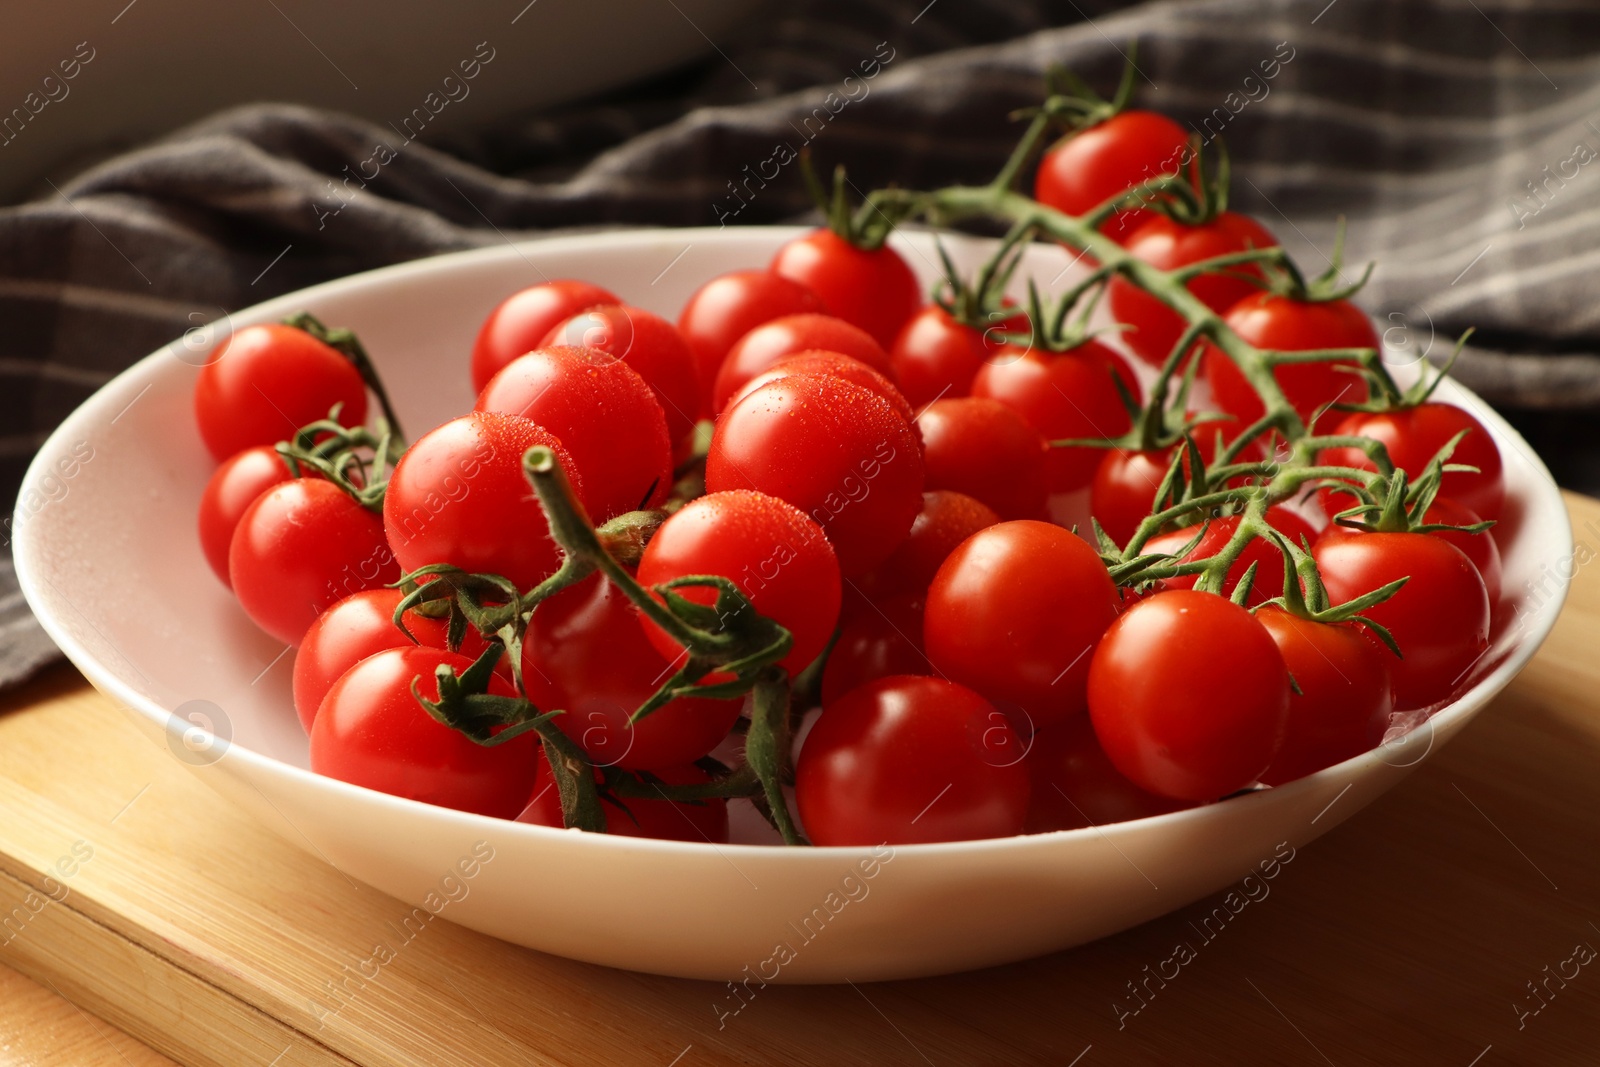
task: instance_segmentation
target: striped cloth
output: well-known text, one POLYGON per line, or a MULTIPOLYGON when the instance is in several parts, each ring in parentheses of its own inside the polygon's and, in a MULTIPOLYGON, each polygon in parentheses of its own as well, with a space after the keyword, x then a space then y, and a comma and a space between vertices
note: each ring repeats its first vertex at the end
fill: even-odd
MULTIPOLYGON (((860 188, 891 182, 920 186, 986 179, 1004 158, 1019 130, 1002 116, 1037 100, 1046 68, 1063 63, 1109 92, 1130 39, 1138 39, 1138 103, 1171 113, 1208 138, 1224 137, 1235 162, 1235 207, 1261 217, 1314 273, 1327 264, 1337 215, 1349 217, 1348 262, 1381 264, 1358 300, 1383 321, 1391 351, 1440 357, 1466 325, 1480 330, 1457 369, 1462 380, 1533 427, 1587 427, 1600 396, 1600 303, 1586 297, 1588 274, 1600 253, 1600 13, 1593 0, 1215 0, 1124 5, 1108 0, 800 0, 697 68, 606 100, 429 147, 386 127, 294 106, 264 105, 231 111, 104 164, 26 204, 0 211, 0 409, 0 490, 10 500, 31 452, 56 423, 115 372, 200 321, 318 281, 403 260, 572 226, 750 224, 791 219, 809 207, 797 173, 752 182, 779 146, 809 143, 823 168, 842 161, 860 188)), ((16 681, 56 654, 21 604, 8 563, 0 568, 0 685, 16 681)), ((1594 453, 1562 447, 1570 483, 1597 485, 1594 453)))

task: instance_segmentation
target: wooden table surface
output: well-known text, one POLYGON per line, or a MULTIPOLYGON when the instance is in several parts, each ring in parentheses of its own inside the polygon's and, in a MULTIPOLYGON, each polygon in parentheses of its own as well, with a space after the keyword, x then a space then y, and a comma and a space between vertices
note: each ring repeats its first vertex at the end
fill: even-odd
MULTIPOLYGON (((1471 727, 1387 796, 1301 852, 1260 898, 1208 942, 1189 925, 1220 902, 1219 896, 1087 947, 1004 968, 928 980, 845 987, 767 988, 719 1030, 722 985, 633 974, 537 955, 441 922, 326 1015, 315 1004, 403 907, 281 840, 211 793, 64 667, 0 703, 0 912, 13 918, 0 935, 0 1066, 185 1064, 226 1067, 308 1064, 648 1064, 666 1067, 740 1063, 1095 1064, 1596 1064, 1600 1053, 1600 865, 1600 567, 1581 566, 1559 626, 1529 668, 1471 727), (1200 948, 1170 981, 1150 977, 1185 939, 1200 948)), ((1569 496, 1582 564, 1600 557, 1600 502, 1569 496)))

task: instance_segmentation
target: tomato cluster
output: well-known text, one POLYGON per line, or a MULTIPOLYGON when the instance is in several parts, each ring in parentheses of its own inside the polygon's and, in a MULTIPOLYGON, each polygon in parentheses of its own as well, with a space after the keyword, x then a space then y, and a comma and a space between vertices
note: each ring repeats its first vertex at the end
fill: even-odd
POLYGON ((1152 815, 1295 779, 1359 754, 1382 740, 1395 712, 1432 708, 1459 692, 1487 651, 1501 576, 1492 533, 1506 490, 1494 439, 1466 410, 1393 387, 1376 363, 1377 336, 1345 294, 1305 284, 1264 226, 1186 190, 1204 185, 1185 132, 1160 115, 1123 110, 1079 128, 1043 154, 1036 195, 1064 228, 1085 217, 1102 269, 1052 313, 1005 296, 1019 245, 1009 239, 975 285, 953 273, 924 304, 913 272, 890 244, 838 221, 785 243, 770 264, 710 278, 670 321, 587 281, 549 281, 509 296, 486 318, 470 356, 475 407, 403 446, 390 423, 367 424, 371 365, 319 326, 253 326, 236 332, 201 371, 194 398, 202 439, 220 463, 199 505, 204 556, 253 621, 296 649, 293 693, 315 771, 399 796, 512 820, 692 841, 726 841, 729 800, 748 798, 791 840, 787 786, 805 836, 818 845, 932 842, 1015 835, 1152 815), (1090 293, 1105 294, 1124 341, 1098 340, 1066 313, 1090 293), (1095 518, 1089 530, 1059 523, 1076 506, 1095 518), (1256 364, 1239 353, 1312 354, 1256 364))

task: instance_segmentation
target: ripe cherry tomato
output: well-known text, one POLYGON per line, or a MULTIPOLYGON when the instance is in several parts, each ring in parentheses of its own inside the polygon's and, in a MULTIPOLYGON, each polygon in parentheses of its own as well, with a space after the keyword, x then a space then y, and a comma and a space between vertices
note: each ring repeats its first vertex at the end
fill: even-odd
MULTIPOLYGON (((1189 131, 1165 116, 1149 111, 1129 110, 1068 136, 1047 150, 1039 163, 1034 196, 1041 202, 1071 215, 1081 215, 1122 192, 1163 175, 1175 175, 1190 164, 1189 131)), ((1107 235, 1123 242, 1155 213, 1142 208, 1116 212, 1101 228, 1107 235)))
MULTIPOLYGON (((1252 563, 1257 567, 1247 605, 1254 606, 1283 594, 1283 556, 1272 541, 1258 537, 1249 542, 1229 570, 1224 583, 1223 596, 1230 597, 1252 563)), ((1221 551, 1238 529, 1241 520, 1236 516, 1228 516, 1156 536, 1147 542, 1144 551, 1175 553, 1201 532, 1202 524, 1206 530, 1193 549, 1179 557, 1180 562, 1211 558, 1221 551)), ((1299 514, 1274 505, 1267 512, 1267 522, 1296 545, 1313 540, 1317 535, 1316 530, 1299 514)), ((1162 587, 1169 589, 1193 589, 1199 576, 1186 575, 1161 580, 1162 587)))
POLYGON ((611 305, 589 309, 558 324, 541 341, 540 348, 564 345, 598 349, 623 361, 650 386, 664 412, 670 438, 676 444, 691 434, 701 409, 700 389, 694 354, 675 326, 664 318, 633 306, 611 305))
POLYGON ((1290 689, 1288 672, 1271 634, 1246 610, 1217 595, 1189 590, 1169 590, 1146 598, 1123 613, 1109 629, 1094 654, 1088 677, 1088 706, 1097 738, 1114 766, 1138 786, 1159 795, 1194 801, 1214 800, 1257 782, 1276 755, 1288 724, 1290 689))
POLYGON ((1046 504, 1046 466, 1050 449, 1043 437, 1015 410, 987 396, 939 399, 925 407, 916 419, 923 441, 927 485, 930 489, 954 491, 978 499, 1005 519, 1043 518, 1046 504))
MULTIPOLYGON (((752 491, 716 492, 694 500, 665 521, 647 545, 638 569, 638 581, 650 587, 691 575, 720 575, 731 579, 758 612, 788 629, 793 637, 793 648, 781 664, 793 675, 811 663, 824 648, 838 621, 841 583, 835 553, 820 527, 796 508, 776 498, 752 491)), ((643 615, 640 620, 647 637, 661 654, 677 662, 683 649, 643 615)), ((705 587, 681 587, 675 591, 696 603, 713 604, 716 591, 705 587)))
POLYGON ((729 406, 768 382, 796 374, 821 374, 832 375, 868 389, 889 401, 908 423, 914 423, 915 415, 911 405, 891 381, 876 370, 857 359, 834 352, 813 350, 786 357, 774 367, 751 378, 730 399, 729 406))
MULTIPOLYGON (((310 763, 314 772, 403 798, 500 818, 514 818, 527 801, 534 776, 534 738, 527 733, 498 746, 483 746, 432 718, 413 696, 412 683, 430 701, 439 698, 435 669, 446 664, 461 673, 472 664, 465 656, 434 648, 404 647, 384 650, 361 661, 338 679, 324 698, 310 733, 310 763)), ((498 675, 491 678, 489 690, 497 695, 515 696, 512 685, 498 675)))
POLYGON ((559 437, 584 479, 585 495, 597 523, 636 509, 659 507, 672 487, 672 450, 665 415, 651 388, 635 370, 611 354, 599 350, 559 347, 538 350, 516 359, 492 379, 479 396, 475 410, 525 417, 559 437))
POLYGON ((949 489, 923 492, 923 505, 905 541, 877 568, 856 583, 863 593, 874 600, 902 595, 923 599, 939 568, 958 545, 977 532, 1003 521, 991 507, 970 496, 949 489))
MULTIPOLYGON (((1136 400, 1141 396, 1140 384, 1120 355, 1091 339, 1064 354, 1007 347, 996 353, 979 371, 972 385, 972 396, 996 399, 1020 413, 1048 442, 1070 439, 1106 438, 1121 435, 1131 427, 1131 420, 1113 379, 1115 374, 1136 400)), ((1104 453, 1101 449, 1085 447, 1051 447, 1047 461, 1046 476, 1048 493, 1069 493, 1088 485, 1104 453)))
MULTIPOLYGON (((725 799, 715 798, 698 803, 676 802, 664 799, 643 799, 630 797, 621 802, 602 797, 601 803, 606 816, 606 832, 613 835, 725 845, 730 837, 725 799)), ((538 752, 531 799, 517 818, 519 822, 559 828, 564 826, 559 793, 542 748, 538 752)), ((650 774, 670 785, 702 784, 711 780, 708 773, 692 765, 653 769, 650 774)))
POLYGON ((1335 526, 1327 528, 1312 548, 1332 605, 1342 604, 1397 579, 1409 576, 1409 581, 1392 598, 1362 612, 1363 616, 1387 628, 1401 651, 1401 660, 1384 649, 1393 684, 1396 708, 1403 710, 1424 707, 1446 699, 1467 681, 1468 673, 1489 649, 1490 604, 1484 582, 1470 560, 1453 545, 1438 537, 1411 533, 1367 533, 1335 526))
POLYGON ((1099 744, 1088 716, 1079 716, 1050 730, 1035 734, 1027 759, 1032 785, 1026 832, 1035 833, 1105 825, 1163 814, 1190 806, 1184 802, 1150 793, 1133 784, 1114 767, 1099 744))
POLYGON ((770 264, 771 271, 807 287, 820 298, 828 313, 866 330, 883 348, 892 344, 897 333, 921 304, 919 281, 898 253, 886 244, 869 252, 824 227, 785 243, 770 264))
POLYGON ((541 346, 544 339, 554 327, 575 315, 592 307, 621 304, 621 300, 609 291, 585 282, 564 279, 538 284, 513 294, 494 309, 486 319, 475 341, 471 361, 471 373, 474 392, 479 393, 496 374, 513 360, 541 346))
POLYGON ((1281 785, 1353 757, 1373 747, 1388 726, 1394 703, 1386 660, 1394 658, 1363 637, 1357 623, 1326 624, 1305 619, 1273 606, 1258 611, 1256 618, 1274 640, 1299 691, 1290 694, 1288 723, 1282 746, 1260 781, 1270 785, 1281 785))
POLYGON ((315 619, 329 606, 352 593, 397 581, 400 573, 384 533, 384 522, 327 480, 303 478, 282 483, 259 496, 242 515, 230 545, 229 566, 231 586, 245 612, 266 632, 289 644, 298 644, 315 619))
MULTIPOLYGON (((1452 544, 1471 560, 1484 582, 1491 608, 1500 601, 1503 584, 1503 568, 1501 554, 1491 529, 1476 534, 1463 531, 1435 531, 1431 534, 1452 544)), ((1428 524, 1444 524, 1463 527, 1475 525, 1482 520, 1481 516, 1450 498, 1441 496, 1436 498, 1425 513, 1423 521, 1428 524)))
POLYGON ((985 329, 978 329, 959 321, 940 305, 931 304, 924 307, 908 321, 897 336, 890 351, 890 359, 902 392, 914 407, 921 407, 937 399, 970 395, 973 379, 986 359, 1006 345, 999 338, 1002 334, 1027 332, 1029 322, 1022 316, 997 322, 985 329))
POLYGON ((847 577, 863 573, 884 560, 905 537, 921 507, 924 472, 920 445, 909 424, 884 397, 832 375, 792 375, 764 385, 724 411, 717 423, 706 462, 705 483, 709 493, 748 488, 789 502, 821 526, 838 555, 840 570, 847 577))
POLYGON ((926 651, 939 672, 995 701, 1016 705, 1034 728, 1043 729, 1082 713, 1091 650, 1116 616, 1117 593, 1105 566, 1093 549, 1071 532, 1047 522, 1025 520, 1000 523, 978 532, 955 549, 940 568, 928 592, 924 629, 926 651))
MULTIPOLYGON (((1467 431, 1447 462, 1478 468, 1478 472, 1446 472, 1441 483, 1441 493, 1486 519, 1498 519, 1503 508, 1505 493, 1502 458, 1491 433, 1469 412, 1448 403, 1430 401, 1413 407, 1378 413, 1353 412, 1338 425, 1334 433, 1372 438, 1383 443, 1394 465, 1415 477, 1456 434, 1467 431)), ((1375 469, 1370 459, 1358 449, 1344 448, 1323 451, 1319 462, 1368 470, 1375 469)), ((1355 502, 1347 497, 1338 498, 1346 508, 1355 502)))
POLYGON ((383 525, 401 567, 408 573, 429 564, 448 563, 470 572, 501 575, 527 591, 554 572, 561 560, 560 549, 550 537, 548 523, 521 467, 526 450, 540 444, 553 449, 580 501, 586 501, 584 477, 556 436, 526 418, 490 412, 476 412, 446 423, 423 436, 400 459, 389 482, 384 503, 383 525))
MULTIPOLYGON (((1114 449, 1106 451, 1095 473, 1091 486, 1091 512, 1107 535, 1119 545, 1125 545, 1144 518, 1152 513, 1156 495, 1171 466, 1177 446, 1162 450, 1146 451, 1114 449)), ((1202 429, 1199 439, 1203 459, 1210 459, 1215 450, 1204 443, 1207 438, 1202 429)), ((1190 465, 1186 460, 1184 469, 1192 474, 1190 465)))
POLYGON ((640 624, 639 612, 621 590, 598 574, 544 601, 536 610, 523 645, 523 674, 529 693, 542 710, 563 710, 554 723, 580 744, 593 763, 643 769, 687 764, 706 755, 726 737, 740 713, 741 701, 681 697, 634 724, 629 718, 676 669, 652 646, 640 624))
POLYGON ((775 319, 752 330, 732 346, 719 369, 712 391, 712 410, 719 414, 738 390, 754 376, 772 368, 790 356, 816 350, 838 353, 860 361, 892 380, 893 371, 887 353, 867 332, 840 319, 821 314, 801 314, 775 319))
MULTIPOLYGON (((1263 226, 1247 216, 1225 211, 1208 223, 1190 227, 1159 214, 1144 223, 1124 243, 1132 256, 1168 272, 1219 256, 1276 246, 1278 242, 1263 226)), ((1150 364, 1161 367, 1181 337, 1188 323, 1177 312, 1120 275, 1113 276, 1107 288, 1108 303, 1115 319, 1134 328, 1121 334, 1128 347, 1150 364)), ((1242 275, 1263 279, 1260 269, 1252 263, 1230 268, 1228 273, 1203 274, 1186 283, 1188 290, 1214 311, 1222 315, 1241 300, 1262 291, 1242 275)))
MULTIPOLYGON (((721 364, 729 349, 750 330, 774 319, 790 315, 824 312, 823 302, 805 285, 767 270, 739 270, 715 277, 694 293, 684 305, 678 318, 678 329, 695 354, 699 381, 708 409, 711 391, 721 364)), ((715 411, 703 410, 705 416, 714 416, 715 411)))
POLYGON ((843 622, 824 670, 821 695, 825 708, 863 684, 892 675, 918 675, 930 673, 933 669, 921 647, 923 613, 920 599, 898 596, 878 600, 858 610, 843 622))
MULTIPOLYGON (((1238 302, 1225 314, 1225 321, 1244 341, 1263 349, 1300 351, 1329 348, 1380 348, 1379 339, 1366 313, 1347 301, 1305 302, 1263 291, 1238 302)), ((1368 388, 1360 376, 1336 368, 1356 365, 1353 360, 1281 365, 1273 373, 1288 400, 1304 420, 1332 402, 1357 403, 1367 400, 1368 388)), ((1204 370, 1218 408, 1237 418, 1241 430, 1266 412, 1250 383, 1228 357, 1209 344, 1203 349, 1204 370)))
POLYGON ((301 426, 327 418, 333 405, 342 403, 339 419, 344 426, 361 426, 367 415, 367 394, 360 374, 343 354, 303 330, 279 323, 244 327, 225 341, 201 368, 194 390, 195 411, 202 440, 219 463, 248 448, 289 440, 301 426))
POLYGON ((978 694, 952 682, 930 677, 889 676, 860 687, 827 706, 805 739, 796 767, 796 801, 802 823, 814 844, 825 846, 926 843, 1008 836, 1021 833, 1028 806, 1029 783, 1022 744, 1006 717, 978 694))
POLYGON ((211 476, 202 495, 198 515, 199 536, 203 553, 212 570, 225 584, 229 584, 229 551, 234 531, 245 511, 264 491, 293 478, 287 465, 271 446, 257 446, 240 452, 222 463, 211 476))

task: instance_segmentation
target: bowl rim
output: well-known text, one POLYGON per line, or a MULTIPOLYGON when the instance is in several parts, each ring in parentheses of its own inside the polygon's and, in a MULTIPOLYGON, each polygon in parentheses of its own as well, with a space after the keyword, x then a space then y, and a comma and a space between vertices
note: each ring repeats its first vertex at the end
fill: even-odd
MULTIPOLYGON (((346 296, 464 266, 486 266, 526 257, 526 251, 558 254, 566 248, 631 247, 645 237, 681 239, 691 244, 741 243, 755 237, 776 241, 809 232, 806 226, 738 226, 734 227, 640 227, 518 240, 420 258, 326 281, 226 314, 230 327, 272 321, 331 296, 346 296)), ((1326 779, 1352 773, 1365 777, 1382 758, 1382 745, 1285 785, 1246 793, 1179 811, 1097 826, 977 840, 893 845, 894 855, 980 856, 997 849, 1048 849, 1075 838, 1126 836, 1158 823, 1169 826, 1215 818, 1272 794, 1310 792, 1326 779)), ((51 612, 37 610, 49 580, 35 563, 38 514, 18 507, 13 522, 13 558, 19 587, 46 634, 100 692, 161 729, 170 729, 174 715, 106 668, 51 612)), ((469 813, 388 794, 331 778, 224 739, 224 759, 238 759, 253 773, 280 776, 345 800, 420 814, 463 829, 548 837, 582 832, 469 813)), ((19 499, 35 487, 62 446, 123 404, 127 394, 152 386, 181 337, 137 360, 95 391, 50 433, 31 460, 21 484, 19 499)), ((1568 596, 1571 580, 1557 572, 1558 588, 1527 618, 1524 633, 1480 679, 1425 720, 1445 726, 1472 716, 1520 672, 1549 635, 1568 596)), ((770 844, 687 842, 587 833, 587 846, 675 854, 737 850, 744 855, 785 855, 825 860, 859 856, 881 846, 811 846, 800 850, 770 844)), ((1452 378, 1445 383, 1495 435, 1519 447, 1541 478, 1534 480, 1534 492, 1561 492, 1543 461, 1498 411, 1452 378)), ((890 237, 896 243, 931 241, 934 231, 911 228, 890 237)), ((1571 518, 1563 505, 1559 510, 1563 542, 1572 543, 1571 518)), ((963 242, 992 240, 961 234, 963 242)))

